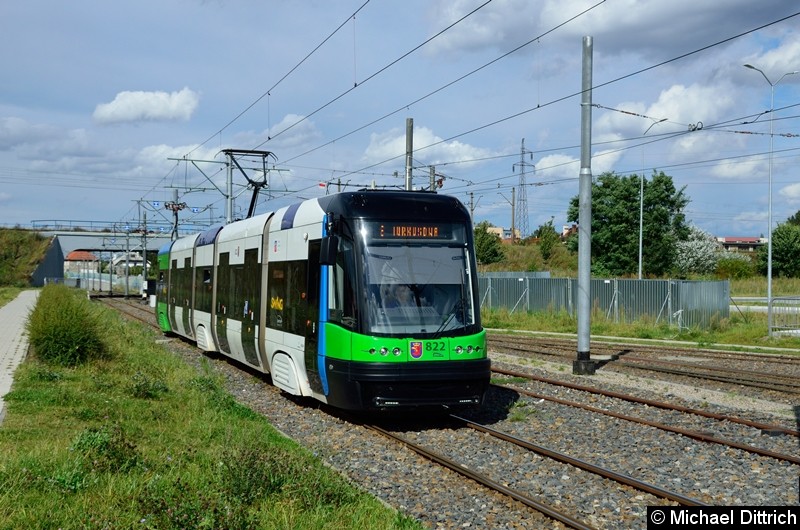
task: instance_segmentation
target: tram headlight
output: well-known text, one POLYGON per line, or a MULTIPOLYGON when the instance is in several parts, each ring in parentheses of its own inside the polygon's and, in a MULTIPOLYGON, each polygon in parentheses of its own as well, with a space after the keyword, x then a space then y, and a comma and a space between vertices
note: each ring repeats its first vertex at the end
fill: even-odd
POLYGON ((402 350, 398 347, 394 347, 392 351, 395 356, 399 356, 402 354, 402 350))
POLYGON ((380 354, 383 356, 384 356, 388 355, 389 351, 390 350, 386 347, 382 347, 380 350, 380 354))
POLYGON ((456 353, 459 354, 463 353, 463 347, 459 345, 459 346, 456 347, 455 350, 456 353))
POLYGON ((370 348, 369 351, 370 354, 373 355, 376 353, 376 349, 374 348, 370 348))
POLYGON ((473 351, 473 347, 472 345, 468 345, 467 349, 467 353, 472 353, 473 351))

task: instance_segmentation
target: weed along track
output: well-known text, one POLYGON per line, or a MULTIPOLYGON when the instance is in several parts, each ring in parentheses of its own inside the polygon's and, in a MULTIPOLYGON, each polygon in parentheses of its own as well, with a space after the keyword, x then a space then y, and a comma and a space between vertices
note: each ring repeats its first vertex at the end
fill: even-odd
MULTIPOLYGON (((495 374, 483 405, 451 416, 419 414, 346 417, 317 402, 292 397, 276 389, 263 377, 227 360, 205 356, 187 341, 165 340, 166 348, 198 367, 203 364, 222 377, 230 394, 373 495, 431 528, 540 528, 544 527, 619 528, 644 527, 647 505, 789 505, 798 504, 797 419, 788 405, 796 397, 773 388, 754 398, 689 384, 677 376, 658 372, 620 373, 602 367, 595 376, 573 376, 557 354, 566 354, 568 345, 548 347, 540 344, 535 349, 552 352, 535 358, 501 346, 492 335, 490 355, 495 374)), ((140 303, 105 299, 126 312, 133 312, 153 326, 152 310, 140 303)), ((782 361, 762 365, 784 366, 782 361)))

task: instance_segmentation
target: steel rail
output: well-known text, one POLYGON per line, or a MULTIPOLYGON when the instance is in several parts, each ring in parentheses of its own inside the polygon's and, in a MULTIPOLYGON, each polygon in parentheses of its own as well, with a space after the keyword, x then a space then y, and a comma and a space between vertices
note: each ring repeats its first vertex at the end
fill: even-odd
POLYGON ((515 371, 492 367, 492 371, 502 374, 529 379, 545 383, 583 391, 664 409, 693 414, 700 416, 723 421, 727 421, 759 429, 763 431, 773 433, 778 432, 800 438, 800 431, 787 428, 782 426, 764 423, 702 410, 675 404, 642 398, 618 392, 604 390, 577 384, 556 380, 515 371))
POLYGON ((528 391, 511 385, 496 385, 504 388, 511 389, 524 395, 557 403, 633 422, 671 432, 709 443, 714 443, 746 451, 750 453, 757 454, 800 465, 800 457, 776 452, 737 442, 720 438, 701 432, 670 426, 665 424, 614 412, 576 402, 528 391))
POLYGON ((473 480, 491 489, 510 497, 543 514, 576 529, 583 530, 595 530, 593 527, 545 503, 540 502, 525 494, 496 482, 486 476, 452 460, 438 453, 425 448, 401 436, 375 425, 364 425, 364 426, 404 445, 416 453, 449 469, 473 480))
POLYGON ((462 422, 469 427, 514 444, 563 463, 568 464, 613 480, 659 497, 674 501, 685 506, 711 506, 706 503, 660 487, 624 474, 617 472, 553 450, 492 428, 455 415, 450 416, 462 422))

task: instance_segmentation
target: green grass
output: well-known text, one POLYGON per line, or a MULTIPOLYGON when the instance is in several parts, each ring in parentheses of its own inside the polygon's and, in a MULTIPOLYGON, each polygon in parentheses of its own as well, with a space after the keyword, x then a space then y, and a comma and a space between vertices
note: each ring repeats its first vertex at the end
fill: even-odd
MULTIPOLYGON (((736 297, 754 296, 766 297, 767 293, 767 282, 766 277, 754 277, 754 278, 735 280, 731 280, 731 296, 736 297)), ((800 296, 800 278, 773 278, 772 287, 773 293, 773 297, 780 296, 800 296)))
POLYGON ((16 287, 0 287, 0 308, 16 298, 23 289, 16 287))
POLYGON ((234 401, 207 364, 201 372, 154 344, 157 335, 141 326, 122 321, 113 311, 101 308, 106 352, 100 357, 67 366, 47 363, 33 354, 17 369, 12 391, 5 396, 7 410, 0 434, 0 528, 136 528, 151 529, 192 528, 359 529, 422 528, 415 520, 402 516, 355 487, 300 446, 280 434, 262 417, 234 401))
MULTIPOLYGON (((742 314, 733 311, 729 318, 715 321, 706 329, 679 329, 662 324, 657 324, 651 319, 645 319, 632 323, 616 323, 609 321, 601 311, 594 310, 591 315, 590 332, 593 337, 604 336, 644 339, 687 341, 701 346, 718 345, 742 345, 756 348, 760 347, 800 349, 800 338, 767 336, 767 313, 746 312, 742 314)), ((573 334, 577 334, 577 320, 565 312, 510 313, 506 310, 481 311, 482 323, 487 328, 573 334)))
POLYGON ((31 275, 44 257, 51 243, 51 239, 31 230, 0 228, 0 286, 24 287, 30 285, 31 275))

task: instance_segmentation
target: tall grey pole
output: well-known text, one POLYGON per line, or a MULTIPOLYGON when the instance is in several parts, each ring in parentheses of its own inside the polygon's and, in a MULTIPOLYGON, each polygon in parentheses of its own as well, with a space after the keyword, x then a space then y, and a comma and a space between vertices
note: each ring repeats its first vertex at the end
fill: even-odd
POLYGON ((232 222, 233 210, 233 198, 232 179, 233 165, 232 154, 228 153, 226 188, 226 197, 225 208, 226 224, 230 224, 232 222))
POLYGON ((173 205, 175 206, 173 209, 173 227, 171 240, 175 241, 178 236, 178 190, 176 187, 173 191, 173 205))
POLYGON ((126 229, 126 247, 125 270, 126 268, 125 277, 125 290, 124 295, 126 299, 129 297, 129 283, 130 261, 130 240, 129 242, 130 233, 128 229, 126 229))
POLYGON ((143 281, 146 281, 148 276, 147 272, 148 268, 147 249, 147 212, 144 212, 143 227, 143 281))
POLYGON ((516 241, 516 234, 515 211, 516 207, 515 202, 515 189, 516 188, 512 187, 511 194, 512 199, 511 200, 511 237, 512 243, 516 241))
POLYGON ((773 83, 762 70, 749 64, 745 64, 744 67, 760 72, 771 88, 770 115, 770 145, 768 171, 768 232, 767 230, 768 244, 767 281, 767 302, 768 336, 772 338, 773 310, 772 285, 772 254, 773 210, 772 206, 773 168, 773 141, 774 137, 773 133, 774 113, 774 93, 775 85, 781 82, 785 76, 799 74, 800 71, 794 71, 783 74, 777 81, 773 83))
MULTIPOLYGON (((644 145, 642 145, 642 174, 640 180, 640 200, 639 223, 638 259, 638 279, 642 280, 643 246, 643 196, 644 188, 645 170, 644 145)), ((653 122, 642 135, 645 136, 652 127, 667 120, 667 117, 653 122)))
POLYGON ((642 149, 642 174, 640 180, 640 195, 639 224, 638 258, 638 279, 642 280, 642 258, 643 236, 643 200, 644 174, 644 146, 642 149))
POLYGON ((470 212, 470 217, 473 224, 473 229, 474 227, 474 192, 469 192, 470 198, 470 208, 469 206, 470 212))
POLYGON ((406 154, 405 165, 406 163, 405 172, 405 189, 408 191, 412 190, 412 178, 411 173, 413 146, 413 118, 407 118, 406 123, 406 154))
POLYGON ((595 374, 595 364, 590 360, 591 262, 591 204, 592 192, 591 147, 592 63, 593 44, 591 36, 584 36, 583 41, 582 69, 581 132, 581 165, 579 177, 578 270, 577 315, 578 332, 577 337, 577 356, 573 364, 573 373, 580 375, 595 374))

